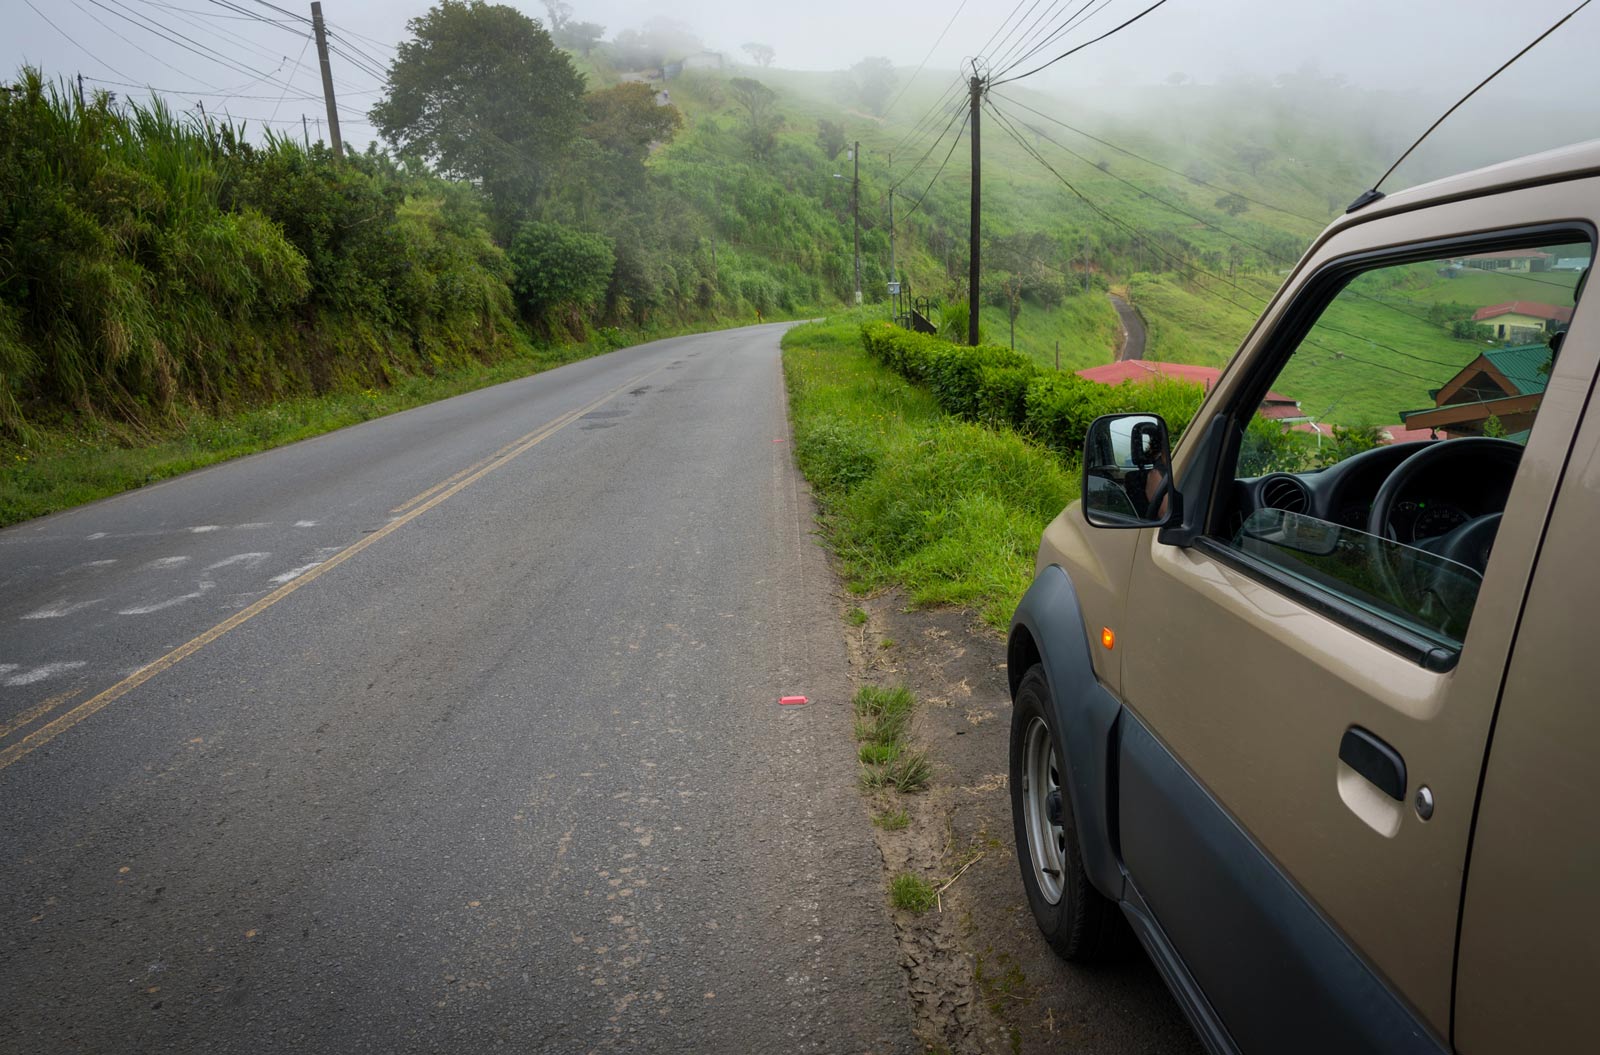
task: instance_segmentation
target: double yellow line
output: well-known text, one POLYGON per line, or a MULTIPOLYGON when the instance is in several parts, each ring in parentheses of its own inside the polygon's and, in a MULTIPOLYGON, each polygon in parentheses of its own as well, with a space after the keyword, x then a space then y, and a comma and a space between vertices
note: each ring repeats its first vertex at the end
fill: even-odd
MULTIPOLYGON (((324 562, 46 724, 0 752, 0 771, 112 704, 140 686, 240 626, 424 514, 594 410, 660 372, 664 366, 646 372, 613 389, 592 402, 567 413, 509 443, 484 460, 441 481, 394 509, 398 515, 383 527, 343 549, 324 562)), ((0 729, 0 738, 42 716, 76 693, 45 701, 0 729)))

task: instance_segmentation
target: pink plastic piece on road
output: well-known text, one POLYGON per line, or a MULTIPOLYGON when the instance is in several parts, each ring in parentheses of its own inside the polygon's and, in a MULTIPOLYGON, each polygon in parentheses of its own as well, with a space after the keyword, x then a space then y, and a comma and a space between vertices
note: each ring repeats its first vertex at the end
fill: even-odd
POLYGON ((785 696, 779 698, 779 705, 802 705, 808 702, 807 697, 802 695, 796 695, 794 696, 785 696))

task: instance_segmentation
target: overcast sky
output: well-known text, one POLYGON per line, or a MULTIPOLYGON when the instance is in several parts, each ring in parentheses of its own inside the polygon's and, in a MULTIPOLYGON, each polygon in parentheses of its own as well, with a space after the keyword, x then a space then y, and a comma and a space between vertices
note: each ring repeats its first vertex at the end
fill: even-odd
MULTIPOLYGON (((1237 73, 1271 76, 1311 63, 1360 85, 1453 100, 1577 3, 1572 0, 1171 0, 1140 22, 1031 81, 1040 89, 1108 91, 1123 83, 1155 83, 1178 71, 1204 83, 1237 73)), ((127 93, 116 81, 168 89, 176 102, 291 127, 321 114, 315 48, 308 48, 303 27, 256 0, 0 0, 0 62, 10 71, 28 62, 53 73, 99 78, 102 86, 127 93), (242 17, 229 6, 283 21, 281 26, 242 17), (232 69, 205 53, 214 50, 229 56, 232 69)), ((930 4, 898 0, 810 0, 781 4, 751 0, 571 0, 575 18, 602 23, 609 35, 665 15, 690 25, 712 47, 739 57, 739 45, 755 40, 775 47, 779 66, 822 70, 846 67, 866 55, 885 55, 909 73, 929 55, 929 70, 948 70, 980 51, 1002 57, 1038 27, 1049 27, 1080 8, 1082 0, 988 0, 930 4), (987 42, 1018 11, 1022 28, 1008 43, 1003 29, 993 48, 987 42)), ((1600 110, 1600 87, 1591 53, 1600 36, 1600 5, 1592 5, 1488 90, 1502 99, 1556 92, 1600 110)), ((427 0, 324 0, 325 15, 335 27, 391 44, 403 36, 405 21, 427 9, 427 0)), ((363 142, 372 134, 360 116, 373 101, 378 78, 335 55, 347 139, 363 142)), ((1149 5, 1150 0, 1091 0, 1090 16, 1038 56, 1041 60, 1110 28, 1149 5)), ((351 38, 367 54, 383 61, 393 54, 379 44, 351 38)), ((514 5, 543 20, 543 5, 518 0, 514 5)), ((284 10, 307 13, 310 4, 282 0, 284 10)))

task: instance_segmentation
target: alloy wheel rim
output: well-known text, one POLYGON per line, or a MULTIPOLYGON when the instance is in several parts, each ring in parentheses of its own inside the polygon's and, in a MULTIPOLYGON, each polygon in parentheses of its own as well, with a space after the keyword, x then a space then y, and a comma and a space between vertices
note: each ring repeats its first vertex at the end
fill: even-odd
POLYGON ((1058 816, 1064 819, 1066 806, 1061 800, 1060 773, 1053 740, 1048 726, 1043 719, 1035 717, 1028 727, 1024 742, 1023 791, 1025 823, 1030 860, 1038 888, 1047 902, 1053 905, 1061 901, 1065 871, 1065 833, 1063 825, 1052 822, 1050 805, 1052 796, 1056 796, 1058 816))

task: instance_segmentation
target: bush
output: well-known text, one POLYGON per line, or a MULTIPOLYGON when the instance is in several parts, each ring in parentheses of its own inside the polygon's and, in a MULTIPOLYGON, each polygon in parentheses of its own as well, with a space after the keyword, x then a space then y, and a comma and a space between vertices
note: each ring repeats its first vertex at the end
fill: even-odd
POLYGON ((526 222, 519 228, 510 248, 509 256, 513 274, 512 288, 519 306, 530 319, 543 322, 559 308, 587 308, 596 305, 607 292, 616 258, 611 241, 604 236, 581 231, 551 222, 526 222))
POLYGON ((1175 441, 1188 426, 1205 395, 1200 385, 1167 379, 1110 386, 1085 380, 1074 374, 1040 370, 1026 355, 995 345, 965 346, 879 322, 862 326, 862 342, 869 355, 911 381, 926 384, 943 411, 966 419, 1023 431, 1068 460, 1079 457, 1090 422, 1104 414, 1131 412, 1156 413, 1165 418, 1175 441))

